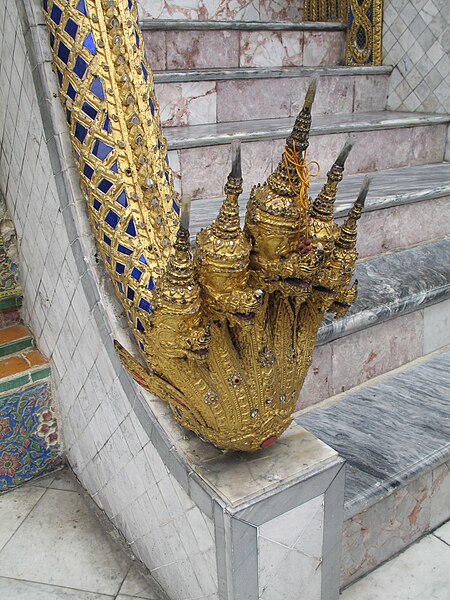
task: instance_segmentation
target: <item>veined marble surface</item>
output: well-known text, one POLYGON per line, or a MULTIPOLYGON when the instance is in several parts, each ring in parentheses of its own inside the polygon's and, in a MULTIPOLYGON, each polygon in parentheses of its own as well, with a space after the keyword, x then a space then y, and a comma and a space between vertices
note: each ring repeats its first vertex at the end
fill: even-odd
MULTIPOLYGON (((387 170, 370 174, 372 178, 364 210, 366 212, 425 200, 450 196, 450 163, 443 163, 424 165, 387 170)), ((339 185, 335 209, 335 217, 345 217, 357 196, 365 175, 359 174, 348 176, 344 174, 344 179, 339 185)), ((217 215, 223 199, 211 199, 192 202, 190 229, 193 238, 200 229, 209 226, 217 215)), ((242 226, 244 222, 248 196, 242 195, 239 202, 242 226)), ((309 194, 315 199, 323 184, 312 182, 309 194)))
POLYGON ((450 455, 450 352, 446 351, 422 364, 410 368, 378 383, 349 394, 338 403, 328 408, 318 409, 296 417, 296 421, 339 452, 347 460, 346 511, 348 516, 353 516, 375 503, 382 497, 427 471, 445 462, 450 455))
POLYGON ((300 67, 277 67, 267 68, 261 67, 245 68, 223 69, 201 69, 186 71, 172 71, 158 72, 154 74, 154 79, 155 83, 171 83, 213 80, 260 79, 279 79, 305 77, 309 78, 319 74, 320 77, 337 76, 378 75, 389 75, 392 68, 388 66, 360 67, 336 66, 324 66, 320 67, 312 66, 302 66, 300 67))
POLYGON ((172 19, 161 19, 141 18, 140 25, 143 30, 162 31, 175 31, 198 30, 231 30, 256 31, 345 31, 345 25, 339 22, 305 22, 283 21, 243 21, 239 20, 225 21, 207 21, 172 19))
MULTIPOLYGON (((249 121, 188 126, 183 128, 173 127, 165 127, 164 132, 170 149, 202 147, 214 145, 229 144, 235 139, 243 141, 252 141, 268 139, 281 139, 288 136, 291 132, 295 120, 291 117, 281 117, 274 119, 264 119, 249 121)), ((354 131, 370 131, 444 124, 450 123, 450 115, 381 111, 371 113, 329 114, 313 116, 313 123, 311 129, 311 136, 316 136, 334 133, 350 133, 354 131)))

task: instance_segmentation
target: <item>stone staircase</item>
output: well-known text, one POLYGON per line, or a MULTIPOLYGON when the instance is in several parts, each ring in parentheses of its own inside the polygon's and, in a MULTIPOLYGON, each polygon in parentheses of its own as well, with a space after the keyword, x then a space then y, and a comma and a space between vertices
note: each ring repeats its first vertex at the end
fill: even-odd
POLYGON ((251 186, 264 180, 275 169, 312 74, 321 75, 313 113, 309 158, 319 161, 322 171, 312 185, 312 196, 318 192, 329 168, 348 136, 354 137, 354 147, 346 165, 346 176, 339 189, 335 215, 342 219, 356 197, 364 173, 373 173, 373 180, 359 229, 358 300, 342 321, 326 320, 320 329, 313 364, 301 394, 297 422, 343 454, 348 464, 342 586, 356 579, 450 517, 449 495, 450 383, 448 378, 450 333, 450 164, 444 161, 449 115, 385 111, 390 67, 343 67, 343 29, 339 23, 303 23, 298 13, 290 23, 282 10, 280 21, 273 16, 260 21, 238 20, 220 21, 192 14, 189 22, 171 1, 164 3, 163 20, 142 18, 148 60, 155 71, 155 84, 169 147, 169 156, 178 192, 192 197, 191 236, 212 221, 217 214, 230 161, 230 142, 237 137, 242 141, 244 192, 241 202, 242 218, 251 186), (172 6, 172 20, 167 20, 172 6))
MULTIPOLYGON (((0 494, 18 486, 33 478, 56 468, 61 464, 61 455, 57 421, 53 406, 51 390, 51 370, 49 362, 35 347, 34 338, 28 329, 21 323, 20 308, 22 304, 22 294, 17 274, 18 266, 10 257, 16 255, 14 228, 4 209, 0 212, 0 412, 0 494)), ((4 205, 0 201, 0 209, 4 205)))

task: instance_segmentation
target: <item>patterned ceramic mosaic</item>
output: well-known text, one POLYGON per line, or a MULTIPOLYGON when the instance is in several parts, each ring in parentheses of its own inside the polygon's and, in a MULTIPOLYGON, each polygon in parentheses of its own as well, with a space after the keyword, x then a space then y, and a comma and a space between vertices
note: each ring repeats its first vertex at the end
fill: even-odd
POLYGON ((0 492, 17 486, 34 477, 57 467, 61 461, 59 453, 59 443, 56 418, 50 406, 51 391, 48 383, 43 383, 18 391, 14 391, 7 395, 0 397, 0 492))

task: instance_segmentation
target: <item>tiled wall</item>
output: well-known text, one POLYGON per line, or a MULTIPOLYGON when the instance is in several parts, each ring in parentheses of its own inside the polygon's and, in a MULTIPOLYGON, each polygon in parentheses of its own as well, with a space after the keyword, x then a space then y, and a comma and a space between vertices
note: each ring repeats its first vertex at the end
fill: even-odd
POLYGON ((448 0, 384 0, 383 48, 383 64, 395 66, 390 81, 390 86, 387 107, 392 110, 431 112, 450 112, 450 88, 449 84, 450 70, 450 8, 448 0))
MULTIPOLYGON (((0 186, 17 229, 24 298, 24 318, 36 337, 38 346, 52 362, 67 454, 71 464, 84 486, 122 531, 138 557, 142 559, 173 599, 200 598, 215 600, 217 590, 214 536, 211 519, 202 514, 168 470, 135 414, 139 392, 120 367, 112 346, 114 321, 106 312, 99 295, 94 253, 77 181, 70 168, 58 162, 60 156, 70 154, 63 134, 52 135, 48 122, 45 134, 35 87, 39 77, 49 74, 49 63, 37 64, 39 53, 26 54, 24 36, 18 12, 26 19, 24 5, 43 24, 38 0, 13 2, 0 0, 0 144, 0 186), (71 180, 74 188, 66 187, 71 180)), ((42 46, 44 57, 49 57, 44 26, 38 25, 25 29, 27 41, 42 46)), ((43 104, 59 103, 50 90, 43 104)), ((65 132, 65 125, 62 121, 58 131, 65 132)))
POLYGON ((271 21, 289 20, 298 21, 302 20, 303 12, 303 0, 204 0, 200 2, 196 0, 138 0, 141 18, 191 20, 220 20, 271 21))

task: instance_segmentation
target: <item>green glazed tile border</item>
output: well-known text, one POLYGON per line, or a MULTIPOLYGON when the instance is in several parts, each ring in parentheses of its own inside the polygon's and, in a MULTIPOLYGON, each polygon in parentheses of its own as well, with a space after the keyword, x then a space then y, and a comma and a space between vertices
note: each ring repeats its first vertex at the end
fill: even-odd
POLYGON ((0 346, 0 357, 6 356, 10 354, 14 354, 22 350, 30 348, 33 346, 33 339, 31 336, 27 336, 18 340, 13 341, 0 346))
POLYGON ((43 379, 50 376, 51 371, 50 367, 46 367, 44 368, 39 370, 31 373, 31 378, 33 382, 34 382, 38 380, 43 379))
POLYGON ((0 382, 0 393, 6 392, 16 388, 20 388, 28 383, 32 383, 29 374, 28 374, 9 380, 0 382))
POLYGON ((0 310, 5 310, 22 306, 22 300, 23 302, 22 296, 15 296, 17 297, 6 298, 0 299, 0 310))

